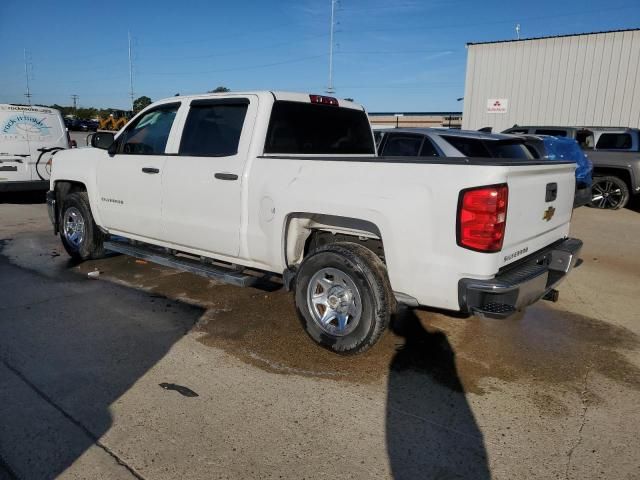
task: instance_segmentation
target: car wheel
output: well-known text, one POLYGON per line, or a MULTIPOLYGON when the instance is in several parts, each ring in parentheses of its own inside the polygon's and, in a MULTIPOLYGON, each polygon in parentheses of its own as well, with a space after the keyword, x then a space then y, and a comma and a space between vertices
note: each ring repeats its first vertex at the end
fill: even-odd
POLYGON ((315 342, 333 352, 346 355, 364 352, 376 343, 389 324, 391 314, 395 306, 395 300, 388 279, 385 264, 372 251, 358 244, 346 242, 339 242, 326 245, 313 252, 304 259, 297 273, 295 288, 295 302, 299 317, 306 332, 315 342))
POLYGON ((86 192, 76 192, 68 195, 64 198, 62 208, 60 214, 60 236, 64 247, 68 254, 75 260, 80 261, 99 258, 104 255, 104 249, 103 244, 104 236, 95 223, 90 209, 88 197, 86 192))
POLYGON ((620 178, 613 176, 605 176, 603 177, 594 177, 592 187, 592 198, 589 206, 595 208, 616 210, 625 207, 629 200, 629 191, 625 182, 620 178))

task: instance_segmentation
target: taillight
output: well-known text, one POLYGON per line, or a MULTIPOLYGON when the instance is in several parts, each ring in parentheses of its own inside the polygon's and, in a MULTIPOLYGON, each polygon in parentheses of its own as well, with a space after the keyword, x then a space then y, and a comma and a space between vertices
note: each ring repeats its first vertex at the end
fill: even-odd
POLYGON ((467 189, 460 192, 458 208, 457 231, 457 242, 459 246, 470 249, 483 252, 499 252, 502 248, 506 223, 508 196, 508 188, 506 184, 496 185, 467 189))
POLYGON ((309 95, 311 103, 322 104, 326 105, 339 106, 338 100, 336 98, 319 95, 309 95))

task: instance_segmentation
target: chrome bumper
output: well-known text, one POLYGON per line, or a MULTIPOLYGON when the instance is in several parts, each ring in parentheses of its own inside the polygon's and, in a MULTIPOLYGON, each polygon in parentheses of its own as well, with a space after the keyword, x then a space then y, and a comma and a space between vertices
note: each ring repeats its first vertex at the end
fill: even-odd
POLYGON ((583 244, 581 240, 569 238, 559 242, 528 257, 512 266, 508 266, 494 278, 489 280, 463 279, 459 281, 459 301, 461 310, 476 315, 494 318, 505 318, 526 306, 539 300, 551 292, 579 262, 579 255, 583 244))

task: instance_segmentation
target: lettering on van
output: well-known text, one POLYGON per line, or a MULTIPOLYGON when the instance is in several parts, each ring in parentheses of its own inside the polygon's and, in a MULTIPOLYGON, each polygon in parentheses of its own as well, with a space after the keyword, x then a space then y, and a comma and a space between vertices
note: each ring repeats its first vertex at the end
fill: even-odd
POLYGON ((40 119, 35 116, 23 114, 18 114, 8 118, 2 127, 0 127, 0 131, 5 135, 17 134, 22 135, 33 135, 46 136, 51 135, 50 130, 51 127, 44 122, 44 118, 40 119))

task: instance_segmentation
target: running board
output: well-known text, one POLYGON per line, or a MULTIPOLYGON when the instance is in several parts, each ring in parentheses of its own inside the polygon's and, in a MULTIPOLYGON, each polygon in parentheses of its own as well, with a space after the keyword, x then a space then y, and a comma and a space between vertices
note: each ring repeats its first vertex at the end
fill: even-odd
POLYGON ((111 240, 103 242, 105 249, 165 266, 188 272, 236 286, 246 287, 254 285, 261 277, 252 275, 220 265, 215 265, 188 255, 180 253, 175 254, 167 253, 167 249, 140 244, 134 244, 124 241, 111 240))

